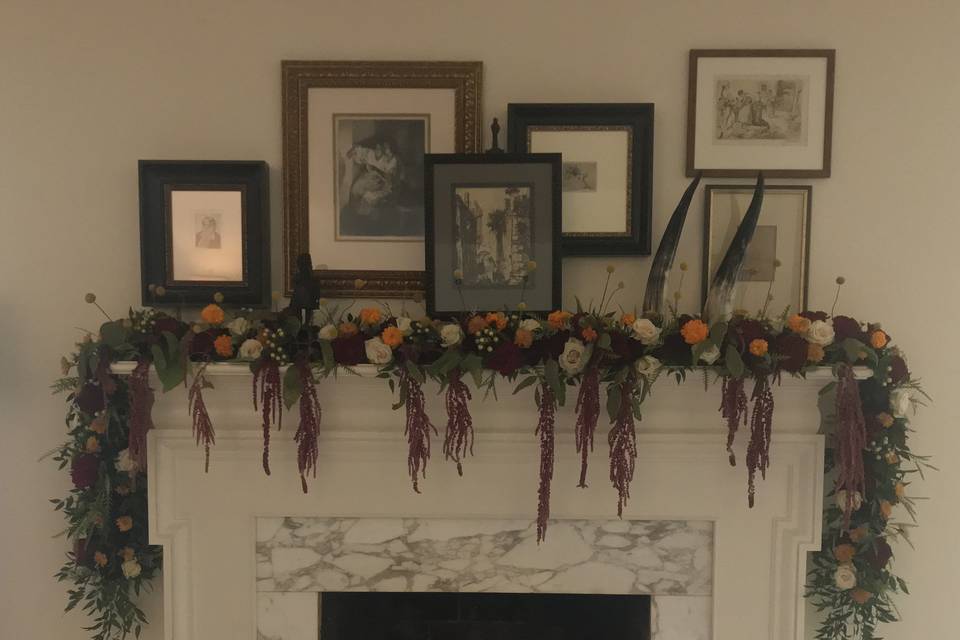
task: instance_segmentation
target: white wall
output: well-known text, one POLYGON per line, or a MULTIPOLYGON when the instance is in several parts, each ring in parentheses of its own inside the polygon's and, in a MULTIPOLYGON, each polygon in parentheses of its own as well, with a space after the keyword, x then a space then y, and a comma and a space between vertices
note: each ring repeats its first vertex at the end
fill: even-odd
MULTIPOLYGON (((847 276, 840 310, 885 323, 938 403, 917 419, 916 451, 932 453, 943 470, 915 490, 934 501, 921 510, 922 526, 914 537, 919 550, 901 549, 897 567, 911 583, 913 596, 901 600, 905 622, 883 630, 889 639, 954 636, 953 609, 960 555, 955 552, 957 464, 950 457, 960 452, 959 412, 951 402, 960 372, 951 346, 959 311, 956 260, 954 141, 960 137, 960 87, 953 69, 960 55, 960 5, 951 2, 850 0, 835 2, 584 0, 454 2, 323 1, 75 2, 0 0, 0 354, 0 514, 0 637, 83 639, 79 615, 61 616, 64 592, 50 577, 61 561, 65 542, 49 537, 63 526, 45 500, 66 490, 68 478, 37 458, 63 439, 62 399, 50 397, 46 387, 57 374, 57 361, 79 335, 74 326, 94 327, 101 321, 81 296, 93 290, 111 313, 121 313, 139 297, 136 159, 266 159, 272 167, 275 273, 280 253, 280 59, 463 59, 485 61, 484 115, 503 117, 509 101, 647 101, 656 103, 654 230, 657 239, 686 180, 682 175, 688 50, 692 48, 837 48, 833 178, 814 182, 811 306, 830 307, 835 274, 847 276)), ((567 260, 565 294, 587 293, 602 276, 603 259, 567 260)), ((649 259, 616 260, 631 298, 639 298, 649 259)), ((689 222, 680 255, 699 273, 701 231, 699 210, 689 222)), ((691 282, 685 299, 698 300, 697 282, 691 282)))

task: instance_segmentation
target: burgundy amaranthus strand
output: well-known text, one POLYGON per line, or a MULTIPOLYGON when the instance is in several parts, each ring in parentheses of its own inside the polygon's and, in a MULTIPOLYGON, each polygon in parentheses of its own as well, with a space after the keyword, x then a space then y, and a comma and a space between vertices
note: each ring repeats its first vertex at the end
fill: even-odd
POLYGON ((282 420, 282 411, 283 407, 281 378, 278 364, 271 360, 264 363, 255 372, 253 378, 253 396, 254 410, 261 410, 264 448, 263 447, 262 464, 265 473, 270 476, 269 457, 270 431, 272 424, 276 423, 279 430, 282 420))
POLYGON ((205 460, 204 467, 205 472, 209 471, 210 449, 211 445, 215 444, 215 432, 203 398, 202 391, 206 384, 205 375, 205 365, 197 371, 188 392, 188 411, 192 419, 193 432, 198 446, 202 443, 204 447, 205 460))
POLYGON ((618 517, 622 517, 623 508, 630 496, 629 488, 634 476, 637 453, 637 443, 633 410, 632 395, 636 382, 635 375, 631 372, 620 387, 621 395, 620 403, 615 420, 608 437, 610 448, 610 479, 618 494, 618 504, 617 509, 618 517))
POLYGON ((837 490, 846 490, 847 499, 843 507, 844 524, 845 528, 849 527, 855 492, 863 494, 865 481, 862 453, 866 446, 867 435, 858 385, 852 368, 841 364, 838 368, 838 381, 836 395, 836 404, 837 426, 836 435, 837 463, 838 473, 835 486, 837 490))
POLYGON ((305 362, 297 364, 301 387, 301 393, 299 402, 300 416, 299 425, 294 438, 297 443, 298 464, 303 492, 307 493, 308 489, 306 479, 306 475, 311 472, 315 479, 318 456, 318 438, 321 419, 321 411, 313 376, 309 364, 305 362))
POLYGON ((589 368, 584 375, 580 388, 575 409, 577 417, 575 427, 575 435, 576 449, 581 457, 580 477, 578 487, 587 488, 586 479, 589 453, 593 451, 594 437, 600 414, 599 381, 599 372, 596 366, 589 368))
POLYGON ((751 431, 747 454, 748 480, 748 502, 751 509, 755 504, 755 477, 758 469, 765 480, 765 473, 769 466, 769 456, 772 432, 772 422, 774 407, 774 398, 767 377, 758 377, 752 392, 753 410, 750 421, 751 431))
POLYGON ((472 418, 469 411, 468 402, 472 397, 467 385, 462 381, 460 369, 454 369, 451 373, 445 399, 448 419, 446 427, 443 449, 446 459, 451 459, 456 463, 458 474, 463 475, 462 461, 468 454, 473 455, 474 434, 472 418))
POLYGON ((130 408, 128 442, 130 456, 138 465, 141 470, 146 469, 146 439, 148 431, 154 427, 151 415, 155 397, 153 390, 149 385, 150 360, 143 359, 138 362, 129 379, 130 399, 130 408))
POLYGON ((550 496, 554 467, 556 396, 548 383, 543 383, 540 388, 537 397, 539 408, 539 417, 536 432, 540 441, 540 462, 538 496, 537 527, 537 542, 542 542, 545 538, 550 512, 550 496))
POLYGON ((736 433, 742 419, 743 426, 747 426, 748 416, 747 398, 744 389, 745 383, 744 379, 725 376, 722 381, 722 398, 720 410, 722 418, 726 420, 727 428, 727 439, 726 446, 731 466, 736 466, 736 458, 733 448, 736 433))
POLYGON ((431 449, 430 432, 438 433, 426 413, 424 396, 420 383, 409 375, 406 368, 401 368, 400 383, 401 389, 406 389, 406 419, 405 434, 408 440, 408 469, 412 482, 414 491, 420 493, 418 482, 419 477, 425 477, 427 463, 430 457, 431 449))

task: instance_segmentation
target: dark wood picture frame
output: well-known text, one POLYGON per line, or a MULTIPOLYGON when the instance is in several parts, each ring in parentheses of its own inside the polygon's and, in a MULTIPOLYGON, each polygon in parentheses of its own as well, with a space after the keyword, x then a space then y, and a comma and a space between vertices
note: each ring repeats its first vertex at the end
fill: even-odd
POLYGON ((828 178, 831 174, 832 139, 836 49, 694 49, 689 52, 689 64, 686 145, 686 175, 691 178, 698 173, 705 177, 728 178, 740 178, 753 177, 761 170, 768 178, 828 178), (698 66, 700 60, 706 58, 823 58, 826 62, 826 79, 824 113, 823 151, 821 167, 817 169, 782 169, 763 167, 756 167, 744 169, 702 168, 695 166, 696 156, 696 137, 698 66))
MULTIPOLYGON (((437 166, 462 165, 546 165, 550 167, 549 189, 551 206, 549 223, 551 255, 547 261, 537 255, 537 265, 550 264, 550 303, 542 308, 526 308, 529 313, 547 313, 560 307, 562 300, 562 270, 561 237, 562 213, 561 180, 562 161, 560 154, 549 153, 535 154, 492 153, 488 154, 426 154, 425 166, 426 272, 426 311, 429 316, 460 317, 474 308, 463 309, 461 304, 456 308, 438 308, 436 296, 438 275, 436 266, 437 256, 437 245, 435 233, 437 219, 435 209, 436 198, 441 194, 435 193, 435 175, 437 166)), ((495 307, 475 310, 482 311, 494 311, 512 307, 502 302, 495 307)), ((480 186, 484 180, 457 180, 472 186, 480 186)), ((489 181, 489 184, 501 185, 503 181, 489 181)), ((543 272, 539 265, 536 273, 543 272)), ((534 201, 534 215, 536 215, 536 205, 534 201)))
MULTIPOLYGON (((772 193, 780 191, 793 191, 805 193, 806 197, 806 204, 803 235, 802 240, 803 244, 801 274, 800 309, 792 309, 797 313, 807 310, 809 299, 809 275, 812 214, 812 185, 765 185, 765 193, 768 197, 772 193)), ((704 193, 704 218, 701 279, 701 304, 705 305, 712 274, 710 272, 710 259, 711 223, 712 213, 711 200, 713 192, 732 191, 741 191, 747 194, 753 194, 755 184, 714 184, 705 186, 704 193)))
POLYGON ((264 161, 204 161, 140 160, 138 164, 139 183, 141 256, 141 298, 144 306, 177 304, 198 305, 210 303, 215 293, 222 293, 226 306, 265 307, 269 305, 271 292, 269 237, 270 233, 269 168, 264 161), (241 240, 242 278, 234 281, 212 280, 175 280, 173 265, 172 203, 171 194, 179 191, 226 191, 239 192, 241 205, 241 240), (163 296, 156 295, 154 288, 159 285, 166 289, 163 296))
POLYGON ((653 176, 654 103, 509 103, 508 108, 508 150, 517 153, 530 153, 530 132, 537 128, 554 131, 600 131, 626 128, 629 132, 627 154, 627 195, 625 205, 626 233, 590 232, 562 233, 562 249, 565 256, 640 255, 649 255, 651 251, 651 233, 653 176))
MULTIPOLYGON (((285 292, 290 293, 297 255, 309 252, 308 119, 308 91, 312 88, 454 89, 455 149, 458 153, 479 152, 482 145, 482 112, 481 108, 482 62, 414 61, 305 61, 287 60, 282 62, 283 189, 284 221, 283 262, 285 292)), ((423 293, 425 281, 423 271, 315 269, 314 273, 324 295, 331 297, 358 297, 403 298, 423 293)), ((323 256, 313 256, 315 265, 323 263, 323 256)))

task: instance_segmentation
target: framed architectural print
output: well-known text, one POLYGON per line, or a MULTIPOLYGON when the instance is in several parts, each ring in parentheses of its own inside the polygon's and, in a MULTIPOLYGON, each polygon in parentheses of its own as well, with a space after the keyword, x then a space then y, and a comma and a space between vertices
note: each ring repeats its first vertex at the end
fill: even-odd
POLYGON ((825 178, 830 176, 835 50, 692 50, 690 54, 687 135, 687 175, 692 176, 698 172, 707 177, 749 177, 761 170, 769 177, 798 178, 825 178))
POLYGON ((140 160, 139 166, 142 301, 144 305, 165 304, 207 304, 216 292, 223 294, 225 304, 258 307, 269 305, 270 285, 268 165, 261 161, 190 161, 140 160), (161 297, 156 294, 158 285, 164 293, 161 297))
POLYGON ((508 146, 512 152, 557 152, 563 155, 562 192, 563 207, 562 244, 564 255, 649 255, 651 248, 651 225, 654 104, 604 104, 509 104, 508 109, 508 146))
POLYGON ((289 292, 297 255, 311 253, 316 276, 326 297, 407 297, 424 292, 424 154, 432 152, 477 152, 481 147, 481 62, 424 62, 286 61, 282 62, 284 178, 284 283, 289 292))
POLYGON ((561 300, 561 158, 560 154, 501 154, 428 154, 425 160, 426 186, 426 303, 428 316, 458 315, 475 310, 516 310, 522 303, 530 312, 548 312, 559 307, 561 300))
MULTIPOLYGON (((735 307, 753 312, 766 308, 768 315, 778 315, 789 305, 790 314, 806 310, 809 273, 812 186, 774 186, 766 186, 758 224, 748 247, 735 298, 735 307)), ((708 185, 705 190, 705 229, 704 238, 702 292, 704 300, 710 283, 749 205, 754 189, 753 185, 708 185)))

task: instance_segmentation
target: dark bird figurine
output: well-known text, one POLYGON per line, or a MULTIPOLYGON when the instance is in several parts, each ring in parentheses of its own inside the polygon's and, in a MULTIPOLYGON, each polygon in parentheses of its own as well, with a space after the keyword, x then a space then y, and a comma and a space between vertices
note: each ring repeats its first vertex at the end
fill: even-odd
POLYGON ((293 276, 293 289, 289 306, 287 308, 287 312, 298 317, 304 326, 310 323, 313 313, 319 306, 320 291, 317 284, 313 278, 312 258, 308 252, 298 255, 296 272, 293 276))

